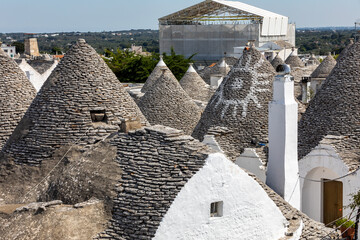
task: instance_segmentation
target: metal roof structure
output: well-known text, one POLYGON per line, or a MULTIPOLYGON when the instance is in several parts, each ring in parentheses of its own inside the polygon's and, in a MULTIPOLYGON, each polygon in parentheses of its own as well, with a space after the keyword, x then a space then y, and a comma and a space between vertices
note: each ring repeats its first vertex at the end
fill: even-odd
POLYGON ((159 20, 160 25, 196 25, 219 24, 231 24, 252 23, 258 23, 262 24, 261 34, 265 36, 280 35, 286 35, 288 24, 288 17, 255 7, 238 1, 216 0, 205 0, 205 1, 161 18, 159 20))

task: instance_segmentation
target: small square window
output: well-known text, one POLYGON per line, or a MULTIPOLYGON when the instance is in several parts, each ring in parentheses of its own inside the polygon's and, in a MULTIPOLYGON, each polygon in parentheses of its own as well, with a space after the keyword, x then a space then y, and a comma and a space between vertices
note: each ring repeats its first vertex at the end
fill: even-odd
POLYGON ((223 215, 223 202, 221 201, 217 202, 215 202, 211 203, 210 210, 210 217, 222 217, 223 215))
POLYGON ((105 110, 91 110, 90 113, 92 121, 93 122, 105 122, 106 124, 107 120, 107 119, 106 115, 105 110))

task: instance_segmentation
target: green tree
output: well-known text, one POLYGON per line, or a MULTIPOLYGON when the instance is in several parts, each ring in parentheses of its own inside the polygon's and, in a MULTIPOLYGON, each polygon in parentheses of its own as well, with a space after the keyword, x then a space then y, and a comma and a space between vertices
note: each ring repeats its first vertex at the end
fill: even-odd
POLYGON ((54 46, 51 51, 52 54, 61 54, 62 53, 62 49, 60 47, 54 46))
MULTIPOLYGON (((128 51, 123 51, 119 49, 115 52, 113 52, 108 49, 105 50, 104 59, 105 61, 121 82, 144 83, 153 70, 160 59, 160 55, 158 53, 154 53, 149 56, 136 55, 132 52, 128 51)), ((181 55, 177 55, 172 48, 170 55, 163 54, 164 61, 175 76, 178 80, 182 78, 189 66, 192 61, 192 55, 189 59, 181 55)))
POLYGON ((13 44, 11 45, 16 47, 16 52, 21 54, 24 53, 24 43, 20 42, 16 42, 12 43, 13 44))

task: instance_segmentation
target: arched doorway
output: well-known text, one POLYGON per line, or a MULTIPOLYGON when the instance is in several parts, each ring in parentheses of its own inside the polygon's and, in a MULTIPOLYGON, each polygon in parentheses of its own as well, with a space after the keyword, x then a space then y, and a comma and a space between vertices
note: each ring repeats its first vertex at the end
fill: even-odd
POLYGON ((340 176, 330 169, 323 167, 317 167, 308 172, 306 176, 303 180, 302 197, 302 211, 314 220, 326 223, 326 224, 342 216, 343 206, 343 187, 341 181, 328 181, 340 177, 340 176), (321 181, 323 182, 316 182, 321 181))

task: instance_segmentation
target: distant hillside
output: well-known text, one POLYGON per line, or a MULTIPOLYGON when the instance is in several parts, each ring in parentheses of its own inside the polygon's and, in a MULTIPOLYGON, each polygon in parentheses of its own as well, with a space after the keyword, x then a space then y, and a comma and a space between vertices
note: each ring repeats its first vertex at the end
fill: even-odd
MULTIPOLYGON (((159 52, 159 34, 157 30, 142 29, 140 30, 117 31, 111 32, 77 32, 55 33, 46 33, 36 34, 33 36, 38 38, 39 51, 55 54, 57 52, 66 52, 71 44, 75 42, 78 38, 83 38, 100 53, 104 53, 105 49, 115 50, 119 48, 121 49, 128 48, 133 44, 143 46, 144 51, 153 52, 159 52)), ((13 33, 1 34, 0 32, 0 39, 6 43, 10 43, 13 41, 23 42, 25 38, 30 36, 23 33, 13 33)))
MULTIPOLYGON (((61 52, 66 52, 71 44, 75 42, 79 38, 83 38, 101 54, 107 49, 114 50, 128 48, 133 44, 143 46, 144 50, 150 52, 159 52, 159 34, 158 30, 141 29, 139 30, 134 30, 107 32, 85 32, 48 33, 36 34, 35 36, 38 40, 40 51, 54 54, 61 52)), ((346 46, 349 41, 349 38, 355 38, 355 31, 353 27, 323 27, 319 28, 298 28, 296 32, 296 44, 299 49, 299 53, 313 53, 319 55, 325 55, 329 52, 334 52, 338 54, 346 46)), ((15 33, 1 34, 0 32, 0 40, 6 43, 13 43, 21 52, 23 39, 30 36, 23 33, 15 33)))
POLYGON ((325 55, 329 52, 334 52, 338 54, 344 49, 349 42, 349 38, 355 38, 355 32, 354 28, 339 30, 328 30, 331 28, 323 28, 317 29, 313 28, 311 29, 297 29, 296 34, 296 44, 299 49, 299 53, 313 53, 317 55, 325 55))

